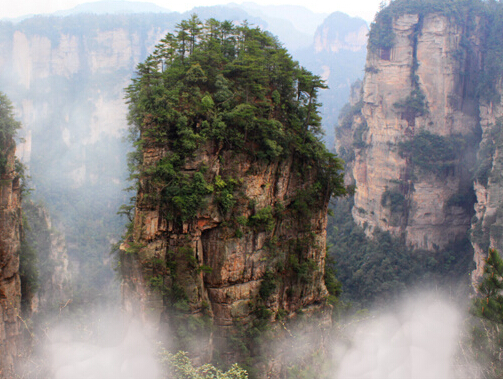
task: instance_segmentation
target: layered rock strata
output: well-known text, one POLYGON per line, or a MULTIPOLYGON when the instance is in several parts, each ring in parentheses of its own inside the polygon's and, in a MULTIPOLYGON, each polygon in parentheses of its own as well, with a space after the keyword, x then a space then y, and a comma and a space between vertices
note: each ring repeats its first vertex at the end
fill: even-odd
MULTIPOLYGON (((199 213, 195 219, 180 225, 166 220, 159 205, 153 202, 153 189, 146 179, 141 182, 134 222, 134 241, 141 243, 134 252, 131 242, 123 244, 122 264, 124 279, 122 289, 125 308, 155 328, 161 320, 179 339, 183 323, 189 320, 205 320, 209 323, 201 330, 196 343, 190 347, 193 354, 209 359, 216 347, 222 356, 234 360, 239 357, 238 351, 229 344, 229 339, 238 337, 246 344, 246 332, 255 327, 258 320, 266 320, 268 324, 286 318, 293 318, 301 309, 305 315, 316 314, 321 326, 331 322, 323 300, 329 295, 323 281, 325 259, 328 194, 316 194, 316 198, 309 202, 309 210, 303 218, 293 206, 302 194, 310 192, 317 178, 314 171, 300 176, 297 168, 304 164, 293 158, 277 163, 252 162, 249 156, 222 149, 217 143, 209 142, 197 150, 192 159, 187 159, 182 171, 189 174, 202 164, 208 167, 205 176, 207 182, 212 183, 217 178, 235 178, 238 184, 234 194, 239 194, 231 214, 219 210, 214 194, 207 197, 207 207, 199 213), (186 298, 173 300, 173 292, 185 293, 186 298), (168 263, 166 268, 155 263, 168 263)), ((168 153, 161 148, 144 150, 144 164, 153 165, 168 153)), ((277 374, 280 370, 270 363, 271 368, 263 367, 264 374, 271 371, 277 374)), ((282 324, 277 327, 278 334, 284 335, 282 324)))

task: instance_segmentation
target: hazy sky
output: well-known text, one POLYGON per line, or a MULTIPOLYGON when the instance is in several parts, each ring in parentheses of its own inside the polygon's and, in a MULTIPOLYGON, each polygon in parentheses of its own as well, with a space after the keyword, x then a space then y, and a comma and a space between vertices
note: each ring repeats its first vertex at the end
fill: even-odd
MULTIPOLYGON (((329 13, 336 11, 341 11, 349 14, 353 16, 359 16, 371 22, 382 0, 250 0, 259 4, 283 4, 302 5, 316 12, 329 13)), ((78 4, 92 2, 97 0, 1 0, 0 18, 13 18, 28 14, 33 14, 50 13, 55 11, 68 9, 72 8, 78 4)), ((244 0, 137 0, 137 1, 154 3, 170 10, 182 12, 189 10, 196 6, 212 5, 217 4, 226 4, 231 2, 242 3, 244 0)))

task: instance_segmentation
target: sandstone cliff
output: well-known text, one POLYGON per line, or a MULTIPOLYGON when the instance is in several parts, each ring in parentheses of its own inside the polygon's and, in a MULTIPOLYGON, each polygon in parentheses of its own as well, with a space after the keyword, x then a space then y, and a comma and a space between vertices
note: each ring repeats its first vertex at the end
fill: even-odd
POLYGON ((479 55, 480 35, 476 30, 468 37, 465 29, 453 20, 440 14, 432 13, 426 15, 402 14, 393 19, 394 47, 387 49, 369 49, 363 86, 362 122, 353 123, 353 142, 354 158, 352 173, 357 189, 353 211, 354 220, 370 233, 376 228, 392 231, 395 235, 405 233, 408 245, 431 250, 443 247, 450 241, 462 239, 468 231, 473 211, 464 205, 462 197, 469 197, 471 189, 470 167, 473 163, 478 131, 478 109, 473 86, 465 71, 475 76, 480 69, 473 57, 479 55), (466 51, 467 47, 459 43, 470 39, 470 55, 466 51), (448 152, 448 156, 441 156, 440 151, 448 152))
POLYGON ((14 140, 10 137, 1 147, 2 153, 7 153, 4 173, 0 176, 0 299, 0 377, 11 378, 15 376, 15 365, 19 350, 20 335, 21 291, 19 272, 19 253, 21 244, 22 226, 20 180, 14 169, 14 140))
POLYGON ((469 237, 474 249, 477 269, 473 272, 474 285, 481 274, 488 247, 503 248, 501 239, 499 159, 501 132, 501 68, 498 63, 501 7, 495 3, 461 3, 455 6, 440 1, 434 7, 411 1, 401 1, 392 3, 379 14, 371 32, 363 88, 363 102, 349 117, 353 123, 341 123, 339 148, 349 163, 348 179, 353 181, 357 188, 353 210, 354 220, 370 234, 376 228, 404 236, 408 245, 434 251, 443 248, 450 242, 469 237))
MULTIPOLYGON (((226 361, 262 359, 253 365, 261 376, 285 376, 287 358, 281 349, 275 353, 272 347, 289 337, 286 322, 301 319, 300 314, 312 316, 311 328, 319 329, 331 321, 326 302, 328 292, 324 282, 327 211, 329 196, 344 193, 340 162, 326 150, 316 133, 319 122, 315 105, 317 89, 323 86, 318 77, 297 66, 277 43, 261 31, 244 26, 225 29, 229 37, 221 40, 214 30, 229 28, 227 24, 213 23, 204 36, 199 36, 190 54, 165 55, 179 42, 174 35, 168 34, 152 56, 138 68, 140 75, 128 89, 137 151, 130 157, 134 176, 138 178, 134 218, 127 239, 123 242, 120 265, 123 276, 122 292, 125 309, 155 328, 162 324, 170 333, 172 349, 184 349, 202 360, 210 360, 214 354, 226 361), (245 36, 243 45, 236 44, 235 36, 245 36), (266 48, 254 49, 258 41, 266 48), (291 82, 290 73, 297 79, 291 82)), ((323 337, 319 330, 314 339, 319 344, 323 337)), ((190 21, 196 24, 202 22, 193 17, 190 21)))
MULTIPOLYGON (((160 322, 169 326, 174 336, 183 339, 186 318, 206 318, 205 328, 199 331, 198 339, 188 347, 193 355, 206 351, 205 360, 211 357, 212 346, 218 347, 222 356, 234 360, 239 357, 232 346, 226 345, 226 340, 238 334, 240 329, 250 329, 257 317, 258 300, 263 298, 263 306, 271 313, 266 319, 271 322, 294 316, 300 310, 309 314, 325 310, 322 302, 328 295, 323 279, 325 262, 327 197, 321 197, 309 206, 315 210, 308 218, 299 219, 292 206, 301 190, 308 190, 313 183, 312 176, 299 178, 294 166, 300 164, 292 160, 271 165, 250 162, 248 157, 224 150, 212 143, 198 150, 193 160, 188 160, 182 169, 188 173, 201 164, 209 166, 207 174, 208 182, 213 182, 215 178, 238 178, 239 198, 232 211, 244 225, 239 225, 219 210, 214 196, 207 200, 208 207, 194 219, 179 226, 163 218, 162 206, 147 201, 150 192, 140 191, 134 222, 135 241, 142 246, 137 255, 123 255, 122 264, 125 280, 122 287, 124 304, 127 311, 142 318, 146 324, 157 327, 160 322), (168 289, 187 294, 186 300, 165 296, 168 289), (265 209, 268 219, 259 220, 256 225, 247 226, 246 221, 254 220, 265 209)), ((153 164, 161 158, 158 150, 145 151, 144 161, 153 164)), ((328 323, 330 319, 327 313, 323 323, 328 323)), ((189 329, 186 334, 195 333, 189 329)))

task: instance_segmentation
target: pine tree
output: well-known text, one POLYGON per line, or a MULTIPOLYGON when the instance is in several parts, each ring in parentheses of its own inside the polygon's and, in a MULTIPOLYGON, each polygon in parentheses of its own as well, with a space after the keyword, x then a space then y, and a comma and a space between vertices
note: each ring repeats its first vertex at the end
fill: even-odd
POLYGON ((0 92, 0 175, 3 175, 10 170, 15 168, 7 168, 8 160, 8 156, 15 147, 13 138, 15 134, 16 130, 20 128, 20 123, 14 119, 14 113, 12 103, 5 94, 0 92))
POLYGON ((474 300, 472 311, 479 318, 478 323, 474 328, 472 332, 472 347, 478 362, 483 365, 482 371, 484 376, 490 378, 501 378, 503 374, 503 297, 502 293, 503 287, 503 261, 495 249, 490 249, 484 270, 484 274, 483 279, 478 288, 479 293, 479 297, 474 300))
POLYGON ((499 324, 503 324, 503 297, 502 293, 503 289, 503 261, 495 249, 490 249, 484 270, 484 276, 482 281, 478 288, 480 296, 481 297, 475 300, 475 307, 476 315, 499 324))

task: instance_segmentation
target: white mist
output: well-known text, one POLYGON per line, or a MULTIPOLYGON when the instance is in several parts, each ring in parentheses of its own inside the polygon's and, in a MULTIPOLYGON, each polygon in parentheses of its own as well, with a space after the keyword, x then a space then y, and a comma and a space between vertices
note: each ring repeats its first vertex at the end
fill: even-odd
POLYGON ((75 327, 60 325, 48 332, 47 343, 44 348, 50 365, 52 376, 56 378, 158 378, 160 371, 154 348, 142 325, 136 321, 126 321, 116 315, 103 314, 97 317, 98 323, 90 323, 90 330, 76 334, 75 327))
POLYGON ((458 345, 462 319, 462 314, 455 305, 446 298, 434 293, 423 293, 411 297, 395 306, 388 312, 382 313, 378 316, 357 324, 349 333, 349 344, 344 346, 340 342, 334 346, 334 357, 339 364, 337 373, 333 374, 338 378, 455 378, 454 359, 458 345))

